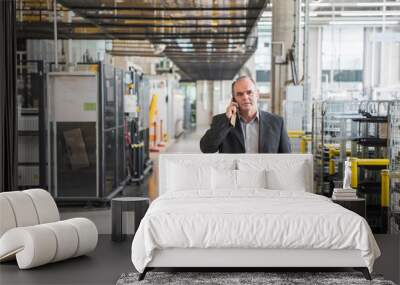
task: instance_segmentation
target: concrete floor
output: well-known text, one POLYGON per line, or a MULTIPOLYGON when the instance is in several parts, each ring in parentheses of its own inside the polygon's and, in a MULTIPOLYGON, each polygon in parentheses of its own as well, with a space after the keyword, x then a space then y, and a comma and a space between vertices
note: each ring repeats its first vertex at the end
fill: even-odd
MULTIPOLYGON (((29 270, 19 270, 15 262, 9 262, 0 265, 0 285, 25 284, 115 284, 122 273, 135 271, 131 262, 130 255, 131 237, 120 243, 112 242, 110 238, 111 228, 111 212, 109 207, 99 208, 87 208, 65 207, 60 209, 62 219, 80 216, 84 216, 89 218, 94 221, 99 230, 100 235, 98 245, 95 251, 86 256, 81 257, 43 266, 29 270)), ((382 252, 382 256, 375 262, 374 272, 383 274, 385 278, 400 284, 400 235, 376 235, 375 237, 382 252)), ((152 175, 140 186, 130 185, 125 188, 122 195, 131 196, 148 196, 154 199, 157 195, 157 180, 158 174, 155 170, 152 175)), ((165 152, 176 153, 199 153, 199 139, 205 130, 201 131, 188 135, 174 144, 170 145, 165 152)), ((156 171, 158 159, 156 154, 153 158, 156 171)))
POLYGON ((27 270, 19 270, 15 261, 4 263, 0 265, 0 285, 15 285, 30 284, 34 285, 55 284, 97 284, 101 285, 106 284, 115 284, 122 273, 135 271, 130 259, 130 254, 131 238, 119 243, 111 242, 111 235, 100 235, 97 247, 94 251, 86 256, 83 256, 27 270))
POLYGON ((381 274, 385 277, 385 279, 391 280, 397 284, 400 284, 400 235, 378 234, 380 235, 374 235, 379 247, 381 251, 381 256, 376 261, 374 267, 374 272, 381 274))

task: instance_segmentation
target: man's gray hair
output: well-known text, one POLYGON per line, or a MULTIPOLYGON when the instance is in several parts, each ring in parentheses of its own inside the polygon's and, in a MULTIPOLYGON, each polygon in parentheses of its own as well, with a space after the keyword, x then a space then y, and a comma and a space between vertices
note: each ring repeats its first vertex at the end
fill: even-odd
POLYGON ((231 88, 232 98, 235 94, 234 93, 234 87, 236 83, 240 80, 245 79, 243 78, 248 78, 254 85, 256 88, 256 84, 255 82, 250 76, 246 75, 242 75, 238 77, 232 82, 231 88))

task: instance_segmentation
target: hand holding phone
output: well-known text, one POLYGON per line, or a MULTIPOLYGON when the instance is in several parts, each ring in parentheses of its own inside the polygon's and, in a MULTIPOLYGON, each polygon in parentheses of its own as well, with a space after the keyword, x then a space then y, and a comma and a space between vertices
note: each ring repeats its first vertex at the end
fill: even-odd
POLYGON ((228 106, 226 110, 226 115, 229 120, 230 118, 230 124, 234 127, 235 127, 236 121, 237 112, 238 108, 238 105, 234 99, 233 97, 232 100, 230 104, 228 106))

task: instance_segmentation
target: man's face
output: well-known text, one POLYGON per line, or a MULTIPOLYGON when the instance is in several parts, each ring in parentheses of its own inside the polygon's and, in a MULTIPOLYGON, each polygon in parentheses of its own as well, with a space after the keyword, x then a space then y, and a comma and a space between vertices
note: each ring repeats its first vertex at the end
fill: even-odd
POLYGON ((247 111, 256 110, 257 106, 257 102, 259 95, 259 94, 253 82, 248 78, 243 78, 236 82, 234 86, 234 98, 238 104, 239 106, 240 111, 247 111))

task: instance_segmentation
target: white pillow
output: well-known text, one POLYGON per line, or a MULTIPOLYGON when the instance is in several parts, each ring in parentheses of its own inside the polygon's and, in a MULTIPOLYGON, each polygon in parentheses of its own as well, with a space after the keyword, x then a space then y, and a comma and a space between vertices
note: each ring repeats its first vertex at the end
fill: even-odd
POLYGON ((267 180, 265 168, 261 170, 236 170, 237 178, 237 186, 239 189, 244 188, 266 188, 267 186, 267 180))
POLYGON ((222 169, 212 167, 212 179, 213 189, 217 191, 226 190, 232 191, 237 190, 237 185, 236 170, 228 169, 222 169))
POLYGON ((168 172, 167 183, 166 187, 167 191, 183 191, 196 189, 199 190, 212 190, 211 167, 207 166, 196 166, 192 165, 189 167, 186 165, 172 163, 168 163, 168 172))
POLYGON ((307 172, 305 168, 307 164, 303 163, 295 163, 284 168, 268 169, 266 170, 267 182, 267 189, 278 190, 300 191, 307 192, 307 172))

